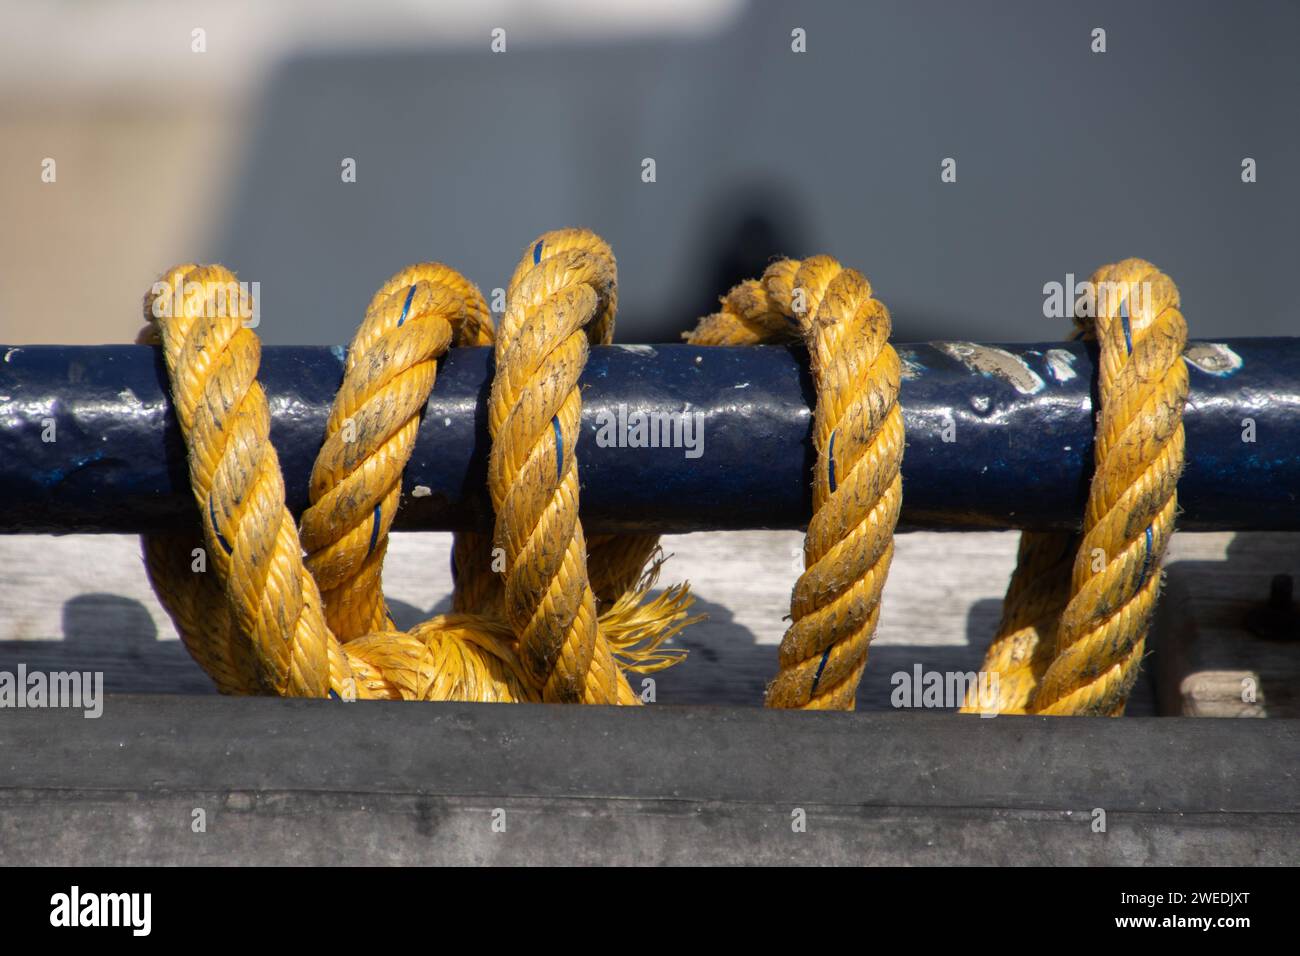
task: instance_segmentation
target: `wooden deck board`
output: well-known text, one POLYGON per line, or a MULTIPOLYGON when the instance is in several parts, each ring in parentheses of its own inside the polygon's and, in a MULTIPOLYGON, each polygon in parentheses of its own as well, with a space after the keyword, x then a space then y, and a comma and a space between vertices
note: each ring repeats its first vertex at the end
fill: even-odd
MULTIPOLYGON (((0 668, 103 670, 106 689, 116 693, 213 693, 209 682, 185 652, 148 585, 135 537, 75 535, 71 536, 0 536, 0 668)), ((790 588, 796 576, 801 534, 794 532, 749 531, 667 536, 662 545, 671 556, 660 583, 689 579, 699 608, 710 617, 684 632, 679 643, 692 652, 685 663, 656 676, 656 700, 662 704, 716 704, 757 706, 776 665, 776 647, 784 631, 790 588)), ((924 670, 976 670, 999 615, 1001 596, 1014 563, 1017 534, 1001 532, 952 534, 920 532, 899 536, 877 636, 859 696, 859 710, 890 709, 891 675, 921 665, 924 670)), ((394 534, 386 566, 386 588, 397 624, 405 627, 450 607, 449 534, 394 534)), ((1168 561, 1224 562, 1228 557, 1231 534, 1177 534, 1168 561)), ((1144 678, 1130 703, 1131 715, 1155 713, 1153 684, 1144 678)), ((1232 552, 1246 556, 1260 549, 1238 545, 1232 552)))
MULTIPOLYGON (((135 537, 103 535, 0 537, 0 669, 95 670, 104 672, 106 690, 117 693, 213 693, 209 681, 188 656, 149 587, 135 537)), ((660 583, 688 579, 706 620, 689 628, 678 641, 691 652, 685 663, 655 676, 657 703, 757 706, 774 669, 802 539, 797 532, 748 531, 666 536, 662 544, 670 556, 660 583)), ((1014 563, 1016 534, 1000 532, 951 534, 926 532, 899 536, 877 636, 859 696, 859 710, 888 710, 892 675, 920 664, 924 670, 976 670, 999 616, 1001 595, 1014 563)), ((1269 576, 1300 552, 1292 535, 1178 534, 1166 563, 1178 576, 1195 567, 1199 604, 1225 601, 1224 588, 1265 595, 1269 576)), ((449 534, 394 534, 386 566, 386 588, 397 624, 404 627, 450 607, 449 534)), ((1131 715, 1156 713, 1153 679, 1144 676, 1129 706, 1131 715)), ((1160 615, 1170 633, 1183 626, 1178 613, 1160 615)))

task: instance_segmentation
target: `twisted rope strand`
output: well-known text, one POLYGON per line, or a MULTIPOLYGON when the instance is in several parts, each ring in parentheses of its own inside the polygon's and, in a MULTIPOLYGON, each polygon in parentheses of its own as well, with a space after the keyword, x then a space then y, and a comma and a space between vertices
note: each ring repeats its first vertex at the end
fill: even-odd
POLYGON ((784 260, 771 264, 761 280, 742 283, 723 298, 720 311, 702 320, 687 340, 697 345, 740 345, 802 340, 808 347, 817 396, 813 440, 818 459, 813 478, 813 515, 805 541, 805 569, 795 585, 791 603, 791 622, 780 647, 780 670, 766 692, 769 707, 819 709, 852 709, 878 619, 881 595, 893 553, 892 539, 901 504, 901 463, 904 441, 902 413, 897 401, 902 367, 888 340, 891 322, 886 307, 874 298, 868 280, 826 255, 801 261, 784 260))
POLYGON ((1033 713, 1120 716, 1136 677, 1145 646, 1145 638, 1161 583, 1161 563, 1173 529, 1177 506, 1176 484, 1184 462, 1183 414, 1188 392, 1188 372, 1182 356, 1188 336, 1175 284, 1151 264, 1139 259, 1128 259, 1097 271, 1092 280, 1098 291, 1095 326, 1100 352, 1099 378, 1100 410, 1096 427, 1095 470, 1084 519, 1083 539, 1074 563, 1070 600, 1062 614, 1052 657, 1029 704, 1033 713), (1093 570, 1098 558, 1103 562, 1100 572, 1093 570))
POLYGON ((246 317, 218 302, 218 291, 237 286, 234 275, 223 268, 185 265, 163 276, 162 283, 182 290, 179 300, 165 303, 156 291, 146 302, 146 318, 156 323, 172 388, 173 404, 190 453, 191 486, 201 517, 208 557, 222 585, 232 634, 225 650, 212 653, 216 659, 245 653, 230 650, 229 641, 249 641, 259 684, 280 696, 351 695, 351 671, 325 623, 315 582, 303 566, 296 529, 285 506, 278 459, 269 439, 269 415, 265 398, 255 379, 260 357, 260 341, 243 323, 246 317))
POLYGON ((578 517, 579 487, 575 449, 581 408, 578 379, 587 359, 588 343, 610 336, 616 299, 616 268, 611 249, 593 234, 575 229, 542 235, 526 252, 507 289, 507 307, 496 341, 496 371, 489 401, 489 427, 493 441, 487 474, 496 515, 495 544, 504 549, 506 560, 504 615, 517 636, 521 663, 546 700, 614 702, 635 700, 597 627, 595 596, 588 579, 586 544, 578 517))
POLYGON ((375 294, 346 357, 344 380, 336 396, 311 477, 310 506, 301 518, 301 539, 308 552, 305 563, 321 589, 329 625, 340 640, 347 641, 391 626, 379 579, 390 530, 399 503, 402 475, 413 451, 422 413, 436 377, 437 361, 451 343, 474 346, 490 336, 491 325, 486 303, 476 288, 442 264, 420 264, 398 272, 375 294))
MULTIPOLYGON (((148 536, 143 543, 149 576, 187 646, 223 692, 389 699, 540 700, 541 694, 521 665, 514 636, 494 603, 487 564, 472 569, 473 595, 459 602, 489 605, 487 614, 454 614, 433 618, 405 633, 391 629, 378 577, 386 539, 400 496, 400 479, 440 357, 451 341, 481 345, 492 338, 487 306, 472 285, 442 265, 415 265, 393 277, 375 296, 349 353, 345 373, 313 474, 312 505, 302 522, 313 552, 304 560, 297 531, 286 508, 264 395, 256 381, 259 345, 241 317, 223 312, 218 299, 237 282, 226 269, 189 264, 168 273, 160 287, 184 289, 184 296, 160 309, 158 286, 145 303, 150 324, 140 338, 163 347, 176 410, 190 454, 191 485, 204 517, 204 540, 213 559, 210 573, 191 573, 187 567, 192 542, 184 536, 148 536), (316 573, 331 584, 323 598, 317 587, 316 573)), ((644 601, 658 568, 657 560, 634 590, 619 593, 603 620, 622 652, 617 657, 604 642, 595 648, 585 701, 637 703, 622 670, 649 672, 677 662, 681 653, 659 650, 661 643, 686 625, 691 598, 683 585, 644 601)), ((463 555, 482 551, 485 536, 458 536, 457 548, 463 555)))
POLYGON ((1069 600, 1071 573, 1080 538, 1076 533, 1026 531, 1021 534, 1017 561, 1003 603, 1000 623, 982 664, 982 673, 997 675, 997 681, 968 688, 966 700, 960 710, 964 713, 1025 713, 1030 699, 1053 655, 1060 616, 1069 600), (994 699, 984 699, 980 693, 994 692, 994 699))
POLYGON ((1177 511, 1176 482, 1184 461, 1182 418, 1189 384, 1182 356, 1187 334, 1174 282, 1149 263, 1137 258, 1099 269, 1090 283, 1096 318, 1077 316, 1077 337, 1097 340, 1100 352, 1094 476, 1090 488, 1082 534, 1023 533, 1019 558, 1005 599, 1002 622, 983 663, 984 672, 999 674, 997 701, 966 700, 963 712, 1120 715, 1138 673, 1147 631, 1160 586, 1160 567, 1177 511))

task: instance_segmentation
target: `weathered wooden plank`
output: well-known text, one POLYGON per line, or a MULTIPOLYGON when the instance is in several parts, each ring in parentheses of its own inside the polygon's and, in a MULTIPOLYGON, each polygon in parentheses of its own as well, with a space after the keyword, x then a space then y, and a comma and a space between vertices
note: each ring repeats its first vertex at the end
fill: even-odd
POLYGON ((1262 610, 1267 601, 1272 577, 1281 574, 1300 580, 1300 536, 1287 534, 1259 534, 1235 536, 1219 561, 1208 555, 1176 561, 1168 566, 1166 587, 1159 613, 1160 646, 1154 670, 1160 713, 1189 716, 1228 717, 1300 717, 1300 617, 1281 627, 1272 640, 1251 631, 1247 617, 1262 610))
MULTIPOLYGON (((102 669, 107 689, 116 692, 211 693, 210 683, 188 657, 148 585, 135 538, 119 536, 0 536, 0 670, 25 662, 33 669, 102 669)), ((723 532, 665 537, 662 544, 670 557, 660 583, 691 580, 699 611, 710 616, 686 631, 678 643, 691 651, 685 663, 655 676, 657 701, 676 704, 718 703, 757 706, 776 667, 776 647, 785 629, 789 595, 801 558, 802 536, 796 532, 723 532)), ((1014 561, 1015 534, 996 533, 947 535, 921 533, 900 536, 878 635, 860 697, 861 709, 887 708, 891 673, 921 663, 925 669, 975 669, 998 617, 1000 596, 1014 561)), ((385 587, 396 622, 404 628, 450 607, 450 536, 445 534, 394 534, 385 566, 385 587)))
MULTIPOLYGON (((135 537, 83 535, 79 536, 0 536, 0 669, 12 669, 20 662, 46 670, 78 668, 104 671, 107 689, 121 693, 211 693, 211 684, 187 656, 148 585, 135 537)), ((661 584, 688 579, 708 620, 692 626, 678 642, 692 652, 685 663, 655 676, 659 703, 757 706, 776 666, 776 647, 785 629, 790 589, 796 577, 802 539, 800 533, 755 531, 665 536, 663 546, 672 557, 664 569, 661 584)), ((1015 561, 1016 532, 941 533, 899 534, 878 633, 859 696, 859 710, 889 709, 893 673, 912 670, 967 671, 977 669, 998 619, 1002 594, 1015 561)), ((394 534, 385 568, 385 586, 397 624, 405 627, 450 607, 449 534, 394 534)), ((1170 566, 1190 560, 1223 569, 1253 550, 1290 547, 1291 535, 1272 535, 1273 545, 1256 545, 1268 535, 1175 534, 1169 556, 1170 566)), ((1155 713, 1154 685, 1144 677, 1130 701, 1130 715, 1155 713)), ((1164 606, 1178 606, 1167 595, 1164 606)))

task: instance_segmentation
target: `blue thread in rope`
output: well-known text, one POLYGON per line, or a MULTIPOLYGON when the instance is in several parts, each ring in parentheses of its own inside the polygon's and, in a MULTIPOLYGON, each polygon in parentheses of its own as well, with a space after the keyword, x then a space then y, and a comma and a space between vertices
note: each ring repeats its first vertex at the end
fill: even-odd
POLYGON ((409 288, 397 325, 399 327, 403 324, 407 317, 416 289, 416 285, 412 284, 409 288))
POLYGON ((810 694, 815 694, 817 689, 825 667, 832 647, 828 647, 823 653, 813 680, 810 694))
POLYGON ((210 493, 209 500, 209 510, 211 523, 215 534, 219 543, 223 547, 227 554, 232 554, 233 550, 222 534, 217 524, 213 499, 210 493))
POLYGON ((372 522, 372 532, 367 552, 367 556, 373 552, 377 542, 381 517, 381 505, 377 504, 374 508, 372 522))
MULTIPOLYGON (((832 431, 828 448, 828 480, 831 493, 835 492, 837 485, 834 452, 835 442, 837 431, 832 431)), ((815 694, 832 648, 828 647, 823 653, 812 683, 811 694, 815 694)))
POLYGON ((1132 341, 1130 319, 1127 298, 1121 302, 1121 323, 1125 341, 1126 349, 1126 354, 1132 355, 1132 341))
POLYGON ((533 251, 534 264, 540 264, 544 241, 540 240, 536 244, 533 251))
POLYGON ((837 487, 836 472, 834 454, 834 447, 837 432, 833 431, 831 435, 828 451, 828 479, 831 493, 835 492, 837 487))
POLYGON ((1153 545, 1153 533, 1152 526, 1148 525, 1145 531, 1145 554, 1140 578, 1138 584, 1138 590, 1145 584, 1149 570, 1153 545))
POLYGON ((556 445, 556 473, 557 481, 561 479, 563 462, 564 448, 562 433, 557 417, 553 416, 552 422, 556 445))

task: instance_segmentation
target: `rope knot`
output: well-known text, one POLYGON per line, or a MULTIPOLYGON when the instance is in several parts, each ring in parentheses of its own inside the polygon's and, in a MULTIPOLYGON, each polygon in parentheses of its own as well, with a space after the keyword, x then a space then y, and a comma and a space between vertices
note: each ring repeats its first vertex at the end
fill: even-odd
POLYGON ((599 539, 601 611, 586 576, 587 551, 577 519, 578 381, 588 342, 609 340, 616 303, 615 260, 603 241, 580 229, 543 235, 516 271, 502 336, 496 340, 487 304, 475 286, 443 264, 416 264, 395 274, 378 289, 351 344, 310 483, 310 503, 297 529, 287 509, 264 396, 256 380, 260 346, 239 312, 221 308, 237 280, 223 267, 180 266, 165 275, 146 298, 144 340, 161 343, 190 459, 190 476, 215 574, 187 574, 189 537, 147 536, 143 545, 151 580, 191 652, 224 692, 387 699, 556 700, 638 704, 623 672, 651 672, 679 661, 683 653, 660 646, 687 624, 692 599, 685 584, 649 598, 661 562, 653 536, 599 539), (440 358, 451 345, 491 345, 498 350, 492 409, 494 499, 499 509, 495 539, 507 550, 502 574, 488 536, 464 533, 454 539, 456 614, 435 617, 406 632, 394 629, 379 579, 401 485, 440 358))

